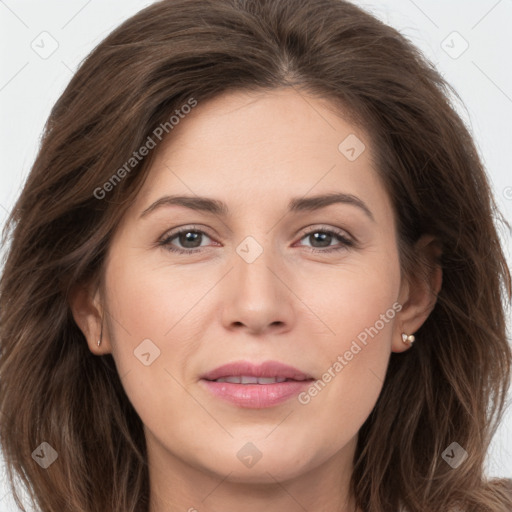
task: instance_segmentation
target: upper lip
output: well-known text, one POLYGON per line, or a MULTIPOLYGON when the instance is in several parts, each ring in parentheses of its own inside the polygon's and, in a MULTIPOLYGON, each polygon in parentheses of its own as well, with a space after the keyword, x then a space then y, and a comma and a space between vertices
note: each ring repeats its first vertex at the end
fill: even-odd
POLYGON ((289 365, 284 364, 277 361, 266 361, 260 364, 255 364, 248 361, 235 361, 216 368, 203 375, 201 379, 212 380, 232 376, 276 377, 282 377, 295 380, 305 380, 312 379, 313 377, 289 365))

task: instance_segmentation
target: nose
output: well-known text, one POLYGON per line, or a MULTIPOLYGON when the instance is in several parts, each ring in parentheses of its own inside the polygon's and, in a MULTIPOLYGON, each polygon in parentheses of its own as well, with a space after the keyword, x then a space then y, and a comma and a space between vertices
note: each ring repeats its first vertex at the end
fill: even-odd
POLYGON ((249 262, 237 254, 234 257, 234 267, 224 280, 222 294, 222 320, 225 328, 229 330, 243 330, 250 334, 282 333, 292 328, 295 317, 294 301, 298 301, 291 289, 289 273, 276 254, 266 249, 253 261, 249 262))

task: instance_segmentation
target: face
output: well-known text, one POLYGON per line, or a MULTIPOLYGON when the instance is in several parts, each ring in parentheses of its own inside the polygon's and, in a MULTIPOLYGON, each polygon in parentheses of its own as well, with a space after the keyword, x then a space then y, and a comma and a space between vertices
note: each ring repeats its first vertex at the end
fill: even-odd
POLYGON ((350 460, 359 430, 375 404, 382 387, 390 353, 408 349, 401 341, 403 288, 392 205, 373 163, 369 136, 334 113, 324 101, 286 89, 262 93, 229 93, 197 106, 173 129, 172 137, 161 144, 144 186, 112 239, 105 268, 105 293, 101 298, 105 320, 101 353, 111 352, 127 394, 144 424, 150 457, 169 467, 177 463, 236 481, 264 482, 295 477, 325 464, 350 460), (281 383, 262 380, 258 383, 212 382, 203 378, 222 365, 243 361, 248 365, 217 372, 217 377, 262 375, 292 379, 281 383), (215 210, 199 197, 224 203, 225 211, 215 210), (188 203, 168 200, 170 196, 188 196, 188 203), (337 202, 312 198, 339 194, 337 202), (275 366, 257 367, 270 361, 296 369, 275 366))

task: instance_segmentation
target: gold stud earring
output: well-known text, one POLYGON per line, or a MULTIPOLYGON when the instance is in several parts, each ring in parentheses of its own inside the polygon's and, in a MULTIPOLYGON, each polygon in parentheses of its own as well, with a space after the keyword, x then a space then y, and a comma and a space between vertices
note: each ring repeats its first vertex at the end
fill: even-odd
POLYGON ((412 346, 415 340, 415 336, 413 335, 409 335, 405 333, 402 333, 402 340, 404 344, 409 344, 412 346))

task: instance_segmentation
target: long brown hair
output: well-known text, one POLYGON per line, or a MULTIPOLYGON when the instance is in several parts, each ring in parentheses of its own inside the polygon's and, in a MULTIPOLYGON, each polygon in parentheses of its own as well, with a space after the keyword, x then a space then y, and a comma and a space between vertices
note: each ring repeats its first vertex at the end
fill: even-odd
POLYGON ((287 86, 325 99, 370 134, 376 162, 394 206, 404 273, 416 272, 413 244, 423 232, 435 235, 442 245, 443 285, 432 313, 417 334, 414 348, 391 358, 382 392, 372 412, 360 430, 351 488, 361 509, 373 512, 443 512, 457 506, 466 511, 511 512, 512 496, 505 480, 488 481, 482 471, 488 446, 504 410, 512 358, 505 331, 505 310, 511 297, 511 278, 497 233, 498 214, 482 164, 468 130, 451 105, 456 93, 417 49, 398 32, 352 4, 342 0, 164 0, 147 7, 114 31, 87 57, 50 113, 36 161, 4 229, 3 242, 9 246, 0 283, 0 439, 14 493, 14 476, 19 476, 42 512, 82 511, 147 512, 149 489, 145 440, 141 421, 127 398, 111 355, 94 357, 70 312, 69 295, 76 283, 101 282, 104 258, 116 226, 143 183, 153 159, 154 150, 128 169, 125 165, 163 123, 166 136, 173 137, 169 117, 193 98, 198 104, 230 90, 270 90, 287 86), (58 452, 58 459, 43 472, 31 455, 43 441, 58 452), (454 470, 441 455, 455 441, 468 452, 468 459, 454 470))

